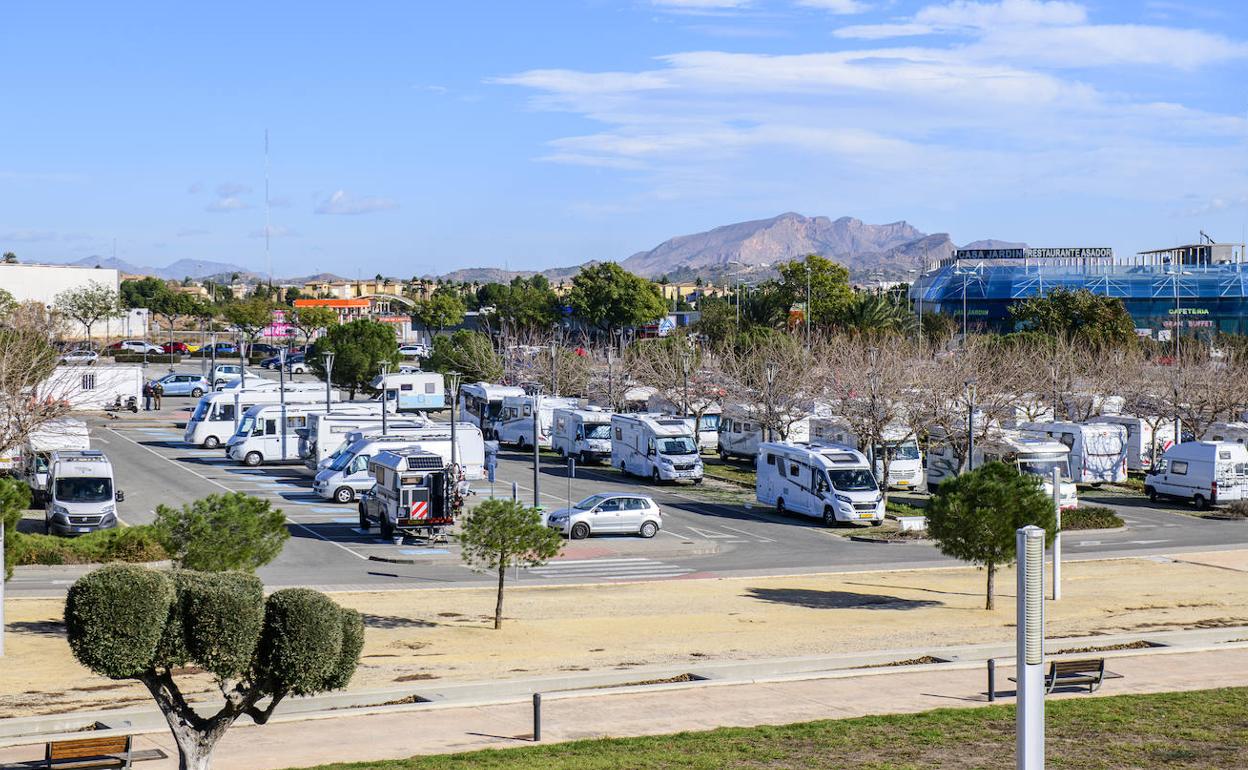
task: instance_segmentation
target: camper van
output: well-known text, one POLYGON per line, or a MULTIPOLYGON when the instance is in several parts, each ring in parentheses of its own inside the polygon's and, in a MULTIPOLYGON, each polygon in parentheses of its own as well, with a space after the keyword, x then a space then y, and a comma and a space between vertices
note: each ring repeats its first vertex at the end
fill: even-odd
MULTIPOLYGON (((206 394, 200 398, 184 432, 184 441, 189 444, 210 449, 219 447, 234 434, 237 428, 237 421, 246 410, 258 404, 279 404, 282 400, 282 391, 277 388, 266 387, 258 390, 231 388, 206 394)), ((326 394, 323 388, 289 388, 284 391, 287 405, 324 403, 326 394)), ((339 400, 339 392, 330 390, 329 397, 332 403, 339 400)))
POLYGON ((298 429, 306 428, 308 415, 327 412, 325 403, 299 403, 273 404, 256 404, 248 409, 240 420, 238 428, 226 443, 226 456, 251 467, 264 463, 300 463, 298 429))
POLYGON ((1202 440, 1209 441, 1226 441, 1244 444, 1248 437, 1248 422, 1214 422, 1204 433, 1202 440))
POLYGON ((508 396, 503 399, 501 416, 496 428, 495 436, 500 444, 509 444, 519 449, 532 448, 534 440, 534 425, 533 420, 534 402, 540 400, 538 419, 539 436, 538 443, 542 448, 551 448, 551 432, 554 409, 575 409, 579 407, 579 399, 566 397, 508 396))
POLYGON ((385 402, 393 411, 404 412, 442 410, 448 407, 443 374, 436 372, 391 373, 375 377, 371 383, 371 387, 382 394, 385 402))
POLYGON ((1174 445, 1165 452, 1161 459, 1145 478, 1145 494, 1154 502, 1163 497, 1190 500, 1199 511, 1210 506, 1248 498, 1248 449, 1243 444, 1232 441, 1194 441, 1174 445))
POLYGON ((57 452, 81 451, 91 449, 88 428, 85 422, 71 418, 60 418, 46 422, 31 432, 19 449, 16 461, 18 476, 26 481, 31 491, 33 504, 42 503, 48 489, 48 478, 52 453, 57 452))
POLYGON ((360 501, 358 508, 360 529, 368 531, 374 518, 378 520, 381 536, 385 538, 423 535, 434 541, 444 540, 462 503, 452 471, 437 454, 417 449, 401 449, 396 451, 382 451, 369 462, 369 471, 375 481, 370 494, 360 501))
MULTIPOLYGON (((369 471, 369 462, 381 452, 403 449, 419 449, 441 456, 445 464, 449 465, 451 458, 450 426, 443 424, 431 424, 423 428, 395 434, 363 434, 343 451, 338 453, 330 464, 317 472, 312 489, 320 498, 348 504, 361 493, 370 489, 375 480, 369 471)), ((456 461, 460 467, 463 480, 481 479, 484 475, 485 453, 483 440, 479 428, 469 423, 456 423, 456 461)))
MULTIPOLYGON (((974 467, 981 467, 985 462, 998 461, 1015 466, 1020 472, 1034 475, 1040 478, 1046 495, 1052 497, 1052 474, 1054 469, 1059 470, 1060 508, 1064 510, 1078 507, 1077 485, 1069 478, 1070 448, 1058 441, 1012 429, 996 428, 988 431, 987 437, 976 439, 973 460, 974 467)), ((959 474, 958 460, 951 446, 942 441, 942 434, 937 430, 931 437, 926 457, 926 483, 932 491, 941 483, 959 474)))
POLYGON ((868 522, 875 526, 881 524, 885 515, 885 501, 866 456, 851 446, 813 443, 767 442, 760 446, 756 462, 756 499, 762 504, 774 508, 781 514, 791 512, 821 519, 830 527, 838 522, 868 522))
POLYGON ((698 419, 698 425, 696 430, 699 447, 701 451, 713 451, 717 448, 722 409, 718 403, 690 400, 688 414, 683 407, 656 391, 649 396, 644 411, 669 415, 682 415, 689 421, 691 430, 693 429, 693 421, 698 419), (698 406, 704 406, 703 414, 699 417, 694 416, 698 406))
POLYGON ((124 494, 115 488, 112 465, 106 456, 98 450, 53 451, 49 460, 47 491, 45 495, 45 531, 49 534, 74 535, 117 527, 116 504, 124 500, 124 494))
POLYGON ((497 424, 501 418, 504 397, 525 395, 523 388, 482 382, 462 384, 459 389, 460 396, 459 405, 461 415, 466 414, 474 418, 486 438, 492 438, 497 424))
MULTIPOLYGON (((765 428, 757 419, 755 406, 741 404, 730 404, 725 406, 719 424, 716 449, 721 458, 726 461, 731 458, 744 458, 753 462, 758 452, 759 446, 766 441, 765 428)), ((809 441, 812 416, 808 414, 792 422, 787 429, 785 440, 795 443, 803 443, 809 441)))
MULTIPOLYGON (((1125 415, 1104 415, 1093 418, 1090 422, 1122 425, 1127 430, 1127 467, 1129 471, 1145 472, 1151 468, 1154 460, 1159 459, 1166 450, 1175 444, 1174 422, 1168 419, 1162 420, 1156 417, 1144 418, 1125 415), (1150 425, 1158 426, 1155 431, 1150 425)), ((1244 425, 1244 435, 1248 435, 1248 425, 1244 425)))
POLYGON ((702 482, 703 466, 692 430, 688 422, 680 417, 651 413, 617 415, 611 416, 611 464, 628 474, 647 477, 656 483, 663 481, 690 480, 697 484, 702 482))
MULTIPOLYGON (((923 487, 924 477, 922 455, 917 442, 910 430, 900 425, 890 425, 884 431, 884 439, 893 456, 888 468, 888 485, 890 489, 917 489, 923 487)), ((883 478, 885 446, 867 448, 845 420, 837 417, 817 417, 810 420, 809 432, 812 442, 841 444, 855 447, 862 451, 869 451, 874 460, 874 468, 877 478, 883 478)))
POLYGON ((1069 464, 1069 475, 1074 482, 1087 484, 1118 483, 1127 479, 1127 428, 1123 425, 1108 423, 1040 422, 1020 423, 1019 430, 1059 441, 1070 449, 1069 464))
POLYGON ((575 457, 583 464, 591 460, 609 460, 611 453, 611 413, 597 409, 561 409, 553 410, 552 448, 560 455, 566 457, 575 457))
MULTIPOLYGON (((333 411, 325 414, 308 414, 307 428, 295 431, 299 434, 299 454, 308 470, 316 471, 328 457, 342 447, 346 437, 353 433, 381 432, 383 425, 379 402, 365 402, 360 404, 350 403, 335 405, 333 411)), ((387 415, 384 426, 388 429, 420 427, 431 424, 430 420, 422 415, 387 415)))

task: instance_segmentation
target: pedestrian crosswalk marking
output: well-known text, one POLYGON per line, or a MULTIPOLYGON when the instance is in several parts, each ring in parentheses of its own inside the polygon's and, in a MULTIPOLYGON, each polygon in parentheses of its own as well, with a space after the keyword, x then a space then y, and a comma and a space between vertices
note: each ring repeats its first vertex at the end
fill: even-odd
POLYGON ((531 568, 526 571, 538 577, 561 578, 636 579, 641 578, 660 578, 675 577, 691 573, 693 569, 645 558, 622 558, 618 559, 583 559, 558 561, 531 568))

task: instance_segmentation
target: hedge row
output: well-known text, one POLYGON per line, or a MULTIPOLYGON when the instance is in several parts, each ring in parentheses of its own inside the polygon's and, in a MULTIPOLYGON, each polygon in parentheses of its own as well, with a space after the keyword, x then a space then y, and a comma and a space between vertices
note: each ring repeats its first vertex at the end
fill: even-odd
POLYGON ((150 353, 146 355, 139 353, 122 353, 111 357, 115 363, 136 363, 159 364, 180 363, 183 357, 177 354, 171 355, 164 353, 150 353))
POLYGON ((51 535, 16 533, 10 544, 16 565, 54 565, 117 562, 150 562, 169 558, 149 526, 134 526, 94 532, 71 538, 51 535))
POLYGON ((1062 530, 1078 530, 1119 528, 1125 525, 1124 521, 1109 507, 1092 505, 1085 506, 1081 505, 1080 507, 1062 512, 1062 530))

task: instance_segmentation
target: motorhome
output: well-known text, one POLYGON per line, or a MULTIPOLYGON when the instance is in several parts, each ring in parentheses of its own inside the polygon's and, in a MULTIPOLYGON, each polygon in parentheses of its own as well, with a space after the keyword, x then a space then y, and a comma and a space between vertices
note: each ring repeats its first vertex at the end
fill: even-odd
MULTIPOLYGON (((373 479, 368 470, 369 460, 382 451, 411 448, 417 448, 437 454, 449 465, 451 461, 451 434, 449 424, 431 423, 423 427, 389 433, 353 434, 359 437, 342 451, 335 454, 331 463, 317 471, 313 484, 313 491, 320 497, 344 503, 350 502, 373 485, 373 479)), ((480 429, 470 423, 457 423, 455 433, 455 461, 459 466, 463 480, 476 480, 484 477, 485 449, 480 429)))
POLYGON ((774 508, 781 514, 790 512, 821 519, 830 527, 838 522, 866 522, 878 526, 885 517, 885 501, 869 462, 865 455, 853 447, 833 444, 778 442, 765 442, 760 446, 756 461, 756 499, 762 504, 774 508))
MULTIPOLYGON (((1127 467, 1129 471, 1145 472, 1151 468, 1155 459, 1160 459, 1165 450, 1175 444, 1174 421, 1158 417, 1141 417, 1125 415, 1104 415, 1093 418, 1090 422, 1122 425, 1127 430, 1127 467)), ((1248 425, 1244 425, 1244 435, 1248 435, 1248 425)))
POLYGON ((572 409, 560 408, 553 411, 553 430, 551 436, 552 447, 560 455, 566 457, 575 457, 583 464, 591 460, 609 460, 611 453, 611 421, 612 413, 595 408, 585 409, 572 409))
MULTIPOLYGON (((282 389, 265 387, 261 389, 245 389, 233 388, 206 394, 200 398, 184 430, 184 442, 209 449, 218 448, 236 432, 238 421, 246 410, 258 404, 276 404, 282 401, 282 389)), ((328 396, 331 403, 339 401, 339 392, 331 390, 327 395, 323 388, 287 388, 285 392, 285 403, 290 404, 324 403, 328 396)))
POLYGON ((1069 475, 1074 482, 1088 484, 1117 483, 1127 479, 1127 454, 1128 450, 1127 427, 1111 423, 1037 422, 1021 423, 1019 429, 1027 432, 1057 440, 1069 448, 1069 475))
POLYGON ((323 403, 255 404, 244 413, 235 432, 227 441, 226 456, 231 459, 252 466, 268 463, 300 463, 298 430, 306 427, 309 414, 326 413, 328 407, 323 403))
POLYGON ((645 411, 665 414, 682 416, 689 421, 692 430, 694 420, 699 421, 696 432, 699 448, 704 451, 715 451, 717 447, 720 421, 723 409, 718 403, 691 400, 687 412, 682 406, 656 391, 648 399, 645 411), (703 406, 703 412, 699 417, 693 413, 703 406))
POLYGON ((75 535, 117 527, 117 503, 124 501, 124 494, 115 488, 113 469, 110 461, 101 451, 95 450, 55 451, 50 455, 47 492, 45 496, 45 531, 50 534, 75 535))
POLYGON ((422 415, 387 415, 384 424, 380 410, 380 402, 365 402, 358 404, 349 402, 336 405, 330 413, 309 415, 306 428, 296 431, 299 435, 299 454, 307 468, 314 471, 322 467, 322 462, 343 446, 344 438, 353 433, 380 432, 384 426, 388 429, 418 427, 430 424, 430 420, 422 415), (359 409, 347 409, 348 405, 359 409))
MULTIPOLYGON (((767 440, 766 429, 757 417, 757 407, 744 404, 730 404, 725 406, 720 421, 717 435, 716 450, 723 461, 736 457, 753 461, 757 455, 759 446, 767 440)), ((807 442, 810 437, 810 426, 813 415, 807 414, 790 423, 786 432, 785 440, 797 443, 807 442)))
POLYGON ((525 395, 523 388, 516 386, 499 385, 480 381, 475 383, 464 384, 459 387, 459 407, 461 414, 466 414, 475 419, 484 436, 490 439, 494 436, 497 424, 501 419, 504 397, 525 395))
POLYGON ((1241 443, 1233 441, 1193 441, 1177 444, 1169 448, 1145 478, 1145 494, 1154 502, 1163 497, 1190 500, 1199 511, 1211 506, 1234 501, 1248 499, 1248 449, 1241 443))
POLYGON ((360 528, 366 531, 371 528, 372 520, 377 519, 383 538, 424 535, 432 540, 443 540, 453 523, 462 501, 453 472, 439 455, 421 449, 403 449, 396 451, 383 451, 369 462, 369 471, 375 480, 371 493, 361 500, 358 507, 360 528))
MULTIPOLYGON (((1202 440, 1209 441, 1228 441, 1243 444, 1248 440, 1248 422, 1215 422, 1205 431, 1202 440)), ((1171 420, 1171 431, 1173 425, 1171 420)))
POLYGON ((31 432, 18 450, 16 464, 18 477, 26 481, 31 491, 32 501, 38 506, 46 496, 51 457, 54 452, 82 451, 90 449, 90 439, 87 424, 81 420, 70 418, 58 418, 44 423, 31 432))
POLYGON ((687 421, 679 417, 650 413, 616 414, 611 417, 611 464, 628 474, 650 478, 653 482, 683 480, 690 480, 699 485, 703 480, 703 466, 693 432, 687 421))
POLYGON ((917 489, 923 487, 924 477, 922 454, 912 431, 903 425, 889 425, 883 432, 884 445, 867 447, 844 418, 837 417, 817 417, 810 420, 809 432, 812 441, 817 442, 849 445, 867 453, 874 459, 874 471, 878 479, 883 478, 885 452, 891 452, 892 458, 888 465, 888 488, 893 489, 917 489))
MULTIPOLYGON (((975 468, 987 462, 997 461, 1013 465, 1021 472, 1038 476, 1046 494, 1052 496, 1052 475, 1055 468, 1059 473, 1060 508, 1064 510, 1078 507, 1077 487, 1069 475, 1070 448, 1058 441, 1013 429, 993 428, 987 434, 976 438, 972 463, 975 468)), ((954 478, 960 471, 958 459, 953 448, 938 430, 933 432, 926 453, 926 482, 930 490, 935 490, 943 481, 954 478)))
POLYGON ((534 403, 538 401, 538 445, 548 449, 551 445, 551 432, 554 409, 574 409, 579 407, 579 399, 567 397, 533 396, 508 396, 503 399, 501 416, 494 435, 501 444, 509 444, 519 449, 532 448, 534 443, 534 403))
POLYGON ((441 410, 448 407, 443 374, 436 372, 426 372, 419 371, 407 373, 390 373, 376 376, 370 384, 373 389, 381 394, 382 399, 393 411, 404 412, 441 410))

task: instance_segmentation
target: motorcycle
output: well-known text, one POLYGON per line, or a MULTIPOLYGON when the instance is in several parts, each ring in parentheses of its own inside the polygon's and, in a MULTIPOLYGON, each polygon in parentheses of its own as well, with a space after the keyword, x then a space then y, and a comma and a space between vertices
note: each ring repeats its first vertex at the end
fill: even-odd
POLYGON ((110 412, 127 410, 137 414, 138 410, 138 400, 136 396, 129 396, 123 401, 122 396, 118 395, 113 404, 106 406, 105 410, 110 412))

